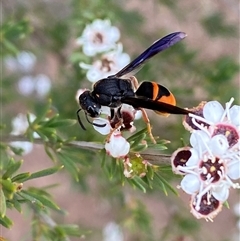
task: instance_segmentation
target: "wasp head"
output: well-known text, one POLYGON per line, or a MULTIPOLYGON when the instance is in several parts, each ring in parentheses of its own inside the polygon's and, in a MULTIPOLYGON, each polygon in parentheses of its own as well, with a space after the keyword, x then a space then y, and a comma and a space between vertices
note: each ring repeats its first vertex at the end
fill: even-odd
POLYGON ((79 103, 82 109, 79 109, 77 112, 78 121, 82 129, 86 130, 80 118, 79 112, 82 110, 84 110, 87 121, 91 124, 99 127, 103 127, 107 125, 106 124, 102 124, 104 125, 94 123, 89 120, 88 117, 89 116, 93 118, 98 117, 101 113, 101 106, 93 96, 92 97, 91 91, 87 90, 86 89, 79 97, 79 103))
POLYGON ((91 118, 98 117, 100 115, 101 111, 101 106, 91 94, 92 93, 88 90, 85 90, 79 97, 79 103, 81 107, 85 112, 88 116, 93 117, 91 118))

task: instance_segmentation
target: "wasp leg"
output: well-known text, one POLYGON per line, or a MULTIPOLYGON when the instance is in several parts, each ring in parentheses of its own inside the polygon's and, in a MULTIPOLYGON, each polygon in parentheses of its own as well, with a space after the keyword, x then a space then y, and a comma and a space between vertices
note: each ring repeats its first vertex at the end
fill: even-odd
POLYGON ((154 137, 153 136, 151 128, 150 121, 146 112, 143 108, 139 108, 139 111, 140 109, 142 113, 142 117, 145 122, 147 126, 148 133, 150 137, 150 138, 155 145, 156 143, 156 141, 154 137))
POLYGON ((134 76, 130 76, 129 78, 135 90, 136 91, 139 85, 137 78, 134 76))
POLYGON ((112 121, 115 117, 118 121, 115 125, 113 129, 111 130, 106 139, 106 142, 110 142, 110 138, 114 131, 118 129, 118 128, 122 126, 123 122, 123 120, 121 114, 121 108, 120 106, 117 110, 116 112, 115 109, 111 109, 111 119, 112 121))

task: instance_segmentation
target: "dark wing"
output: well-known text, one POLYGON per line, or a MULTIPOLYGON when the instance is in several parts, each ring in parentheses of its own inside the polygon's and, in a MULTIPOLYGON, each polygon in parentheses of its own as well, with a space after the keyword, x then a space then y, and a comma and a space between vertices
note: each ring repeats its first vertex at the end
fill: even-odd
POLYGON ((155 101, 147 98, 135 97, 125 97, 121 99, 122 104, 123 103, 128 104, 132 106, 137 109, 138 108, 143 108, 148 109, 159 112, 173 114, 181 114, 186 115, 190 113, 191 112, 187 110, 173 105, 158 101, 155 101))
POLYGON ((126 78, 132 76, 138 72, 148 60, 160 52, 170 47, 183 39, 187 36, 186 33, 182 32, 174 32, 156 41, 147 49, 141 54, 116 74, 108 77, 111 78, 117 77, 118 78, 122 77, 126 78))

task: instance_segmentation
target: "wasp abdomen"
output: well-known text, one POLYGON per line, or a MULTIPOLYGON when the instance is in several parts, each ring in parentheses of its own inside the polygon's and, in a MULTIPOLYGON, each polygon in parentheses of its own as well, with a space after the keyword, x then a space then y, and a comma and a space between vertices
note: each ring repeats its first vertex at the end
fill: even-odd
MULTIPOLYGON (((144 83, 143 81, 135 93, 136 96, 141 97, 145 97, 155 101, 163 102, 169 104, 176 106, 176 101, 174 95, 165 87, 155 82, 149 82, 145 81, 144 83)), ((157 113, 162 115, 166 115, 166 113, 164 112, 154 111, 157 113)))
POLYGON ((146 82, 142 82, 135 93, 136 96, 141 97, 139 96, 144 97, 157 101, 163 102, 174 105, 176 104, 175 98, 171 92, 165 87, 155 82, 150 82, 144 81, 146 82))

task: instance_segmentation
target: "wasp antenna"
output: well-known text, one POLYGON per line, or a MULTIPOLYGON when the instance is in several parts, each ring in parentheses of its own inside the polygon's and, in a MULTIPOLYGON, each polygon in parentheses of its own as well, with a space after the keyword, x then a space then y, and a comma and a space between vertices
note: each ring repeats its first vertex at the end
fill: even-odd
POLYGON ((86 129, 84 126, 82 122, 79 114, 82 109, 80 109, 75 113, 77 114, 78 122, 83 130, 87 130, 86 129))

